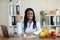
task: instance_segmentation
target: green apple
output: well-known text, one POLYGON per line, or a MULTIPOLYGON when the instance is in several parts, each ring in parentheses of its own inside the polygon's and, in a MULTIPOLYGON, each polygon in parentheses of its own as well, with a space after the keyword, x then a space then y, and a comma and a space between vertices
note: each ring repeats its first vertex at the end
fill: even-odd
POLYGON ((43 37, 44 33, 42 32, 40 32, 39 35, 39 37, 43 37))

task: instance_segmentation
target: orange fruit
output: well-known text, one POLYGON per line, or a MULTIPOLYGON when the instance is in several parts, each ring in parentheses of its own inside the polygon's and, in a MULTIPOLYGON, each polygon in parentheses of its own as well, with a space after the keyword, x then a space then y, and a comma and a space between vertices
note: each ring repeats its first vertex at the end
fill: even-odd
POLYGON ((44 37, 50 34, 50 32, 45 29, 43 29, 42 32, 44 33, 43 37, 44 37))
POLYGON ((45 29, 43 29, 42 32, 47 32, 47 30, 45 29))

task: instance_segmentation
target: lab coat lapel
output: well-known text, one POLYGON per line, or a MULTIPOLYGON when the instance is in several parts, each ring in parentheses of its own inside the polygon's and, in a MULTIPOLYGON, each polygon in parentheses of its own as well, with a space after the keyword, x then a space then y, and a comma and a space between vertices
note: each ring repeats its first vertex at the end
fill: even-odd
POLYGON ((33 23, 32 21, 30 28, 32 29, 33 27, 33 23))
POLYGON ((33 22, 31 23, 28 22, 27 26, 32 29, 33 27, 33 22))
POLYGON ((28 21, 27 26, 27 27, 25 31, 28 32, 32 32, 33 26, 33 22, 30 24, 28 21), (30 27, 28 26, 30 25, 30 27))

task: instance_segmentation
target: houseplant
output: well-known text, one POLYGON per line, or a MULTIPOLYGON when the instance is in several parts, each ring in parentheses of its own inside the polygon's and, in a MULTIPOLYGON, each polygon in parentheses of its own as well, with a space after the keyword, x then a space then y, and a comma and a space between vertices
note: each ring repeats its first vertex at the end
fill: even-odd
POLYGON ((46 13, 44 11, 40 11, 40 18, 41 26, 43 26, 45 21, 45 17, 46 13))

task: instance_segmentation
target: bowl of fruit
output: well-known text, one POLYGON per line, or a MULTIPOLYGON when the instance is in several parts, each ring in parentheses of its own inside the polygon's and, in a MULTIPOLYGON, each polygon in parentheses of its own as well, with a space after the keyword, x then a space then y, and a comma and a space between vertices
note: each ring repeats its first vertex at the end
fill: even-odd
POLYGON ((42 32, 41 32, 37 35, 41 38, 45 38, 48 37, 56 38, 56 36, 57 36, 55 31, 53 31, 49 32, 48 30, 44 29, 43 28, 42 32))

